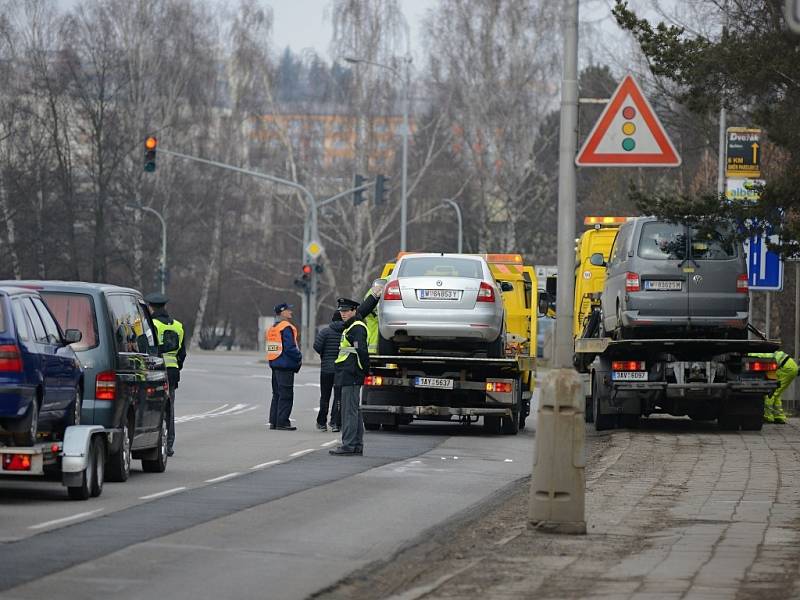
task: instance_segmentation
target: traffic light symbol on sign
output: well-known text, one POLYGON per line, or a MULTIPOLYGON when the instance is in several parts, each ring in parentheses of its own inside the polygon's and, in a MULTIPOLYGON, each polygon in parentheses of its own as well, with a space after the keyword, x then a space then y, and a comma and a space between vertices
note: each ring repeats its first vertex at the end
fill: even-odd
POLYGON ((154 172, 156 168, 156 153, 158 141, 156 137, 150 136, 145 139, 145 146, 144 169, 147 172, 154 172))

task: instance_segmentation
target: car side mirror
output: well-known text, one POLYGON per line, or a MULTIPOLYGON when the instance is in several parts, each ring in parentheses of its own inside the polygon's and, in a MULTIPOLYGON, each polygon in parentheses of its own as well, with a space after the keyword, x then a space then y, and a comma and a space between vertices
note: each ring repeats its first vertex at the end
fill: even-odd
POLYGON ((590 256, 589 261, 591 265, 598 267, 603 267, 608 266, 604 259, 602 253, 595 253, 590 256))
POLYGON ((174 331, 169 330, 164 332, 163 336, 163 340, 159 347, 160 353, 176 352, 179 348, 179 339, 178 334, 174 331))
POLYGON ((512 283, 507 281, 503 281, 501 282, 500 283, 500 287, 502 292, 506 292, 513 291, 514 287, 512 283))
POLYGON ((64 333, 64 340, 66 344, 71 344, 79 342, 82 338, 82 332, 77 329, 67 329, 64 333))

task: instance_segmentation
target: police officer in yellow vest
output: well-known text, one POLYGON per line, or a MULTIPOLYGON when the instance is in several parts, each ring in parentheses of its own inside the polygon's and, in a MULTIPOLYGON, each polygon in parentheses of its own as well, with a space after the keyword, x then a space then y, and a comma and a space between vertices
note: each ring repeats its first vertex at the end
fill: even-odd
POLYGON ((338 298, 337 307, 346 326, 342 334, 338 356, 335 361, 335 385, 340 385, 342 390, 341 397, 342 442, 340 446, 329 451, 331 455, 350 456, 363 454, 363 441, 364 429, 360 406, 360 393, 369 364, 368 337, 368 327, 355 311, 359 306, 358 302, 345 298, 338 298))
POLYGON ((764 422, 769 423, 786 424, 786 417, 782 405, 782 395, 798 374, 798 365, 791 356, 780 349, 773 353, 752 353, 748 355, 760 358, 773 358, 777 364, 777 378, 779 385, 777 389, 770 395, 765 397, 764 410, 764 422))
POLYGON ((275 324, 266 332, 267 357, 272 373, 272 398, 269 410, 269 429, 293 431, 297 428, 291 424, 290 417, 293 406, 293 395, 294 375, 300 370, 302 363, 302 355, 298 347, 298 336, 296 327, 290 322, 293 306, 283 302, 273 307, 276 317, 275 324))
POLYGON ((168 456, 174 456, 175 428, 175 414, 174 410, 175 398, 175 393, 180 380, 180 372, 186 357, 186 350, 184 344, 184 329, 181 322, 171 317, 166 310, 165 306, 169 300, 166 296, 160 293, 152 293, 145 296, 145 301, 148 303, 157 333, 159 346, 164 343, 164 336, 166 332, 174 332, 178 339, 178 350, 163 353, 169 381, 168 426, 168 456))

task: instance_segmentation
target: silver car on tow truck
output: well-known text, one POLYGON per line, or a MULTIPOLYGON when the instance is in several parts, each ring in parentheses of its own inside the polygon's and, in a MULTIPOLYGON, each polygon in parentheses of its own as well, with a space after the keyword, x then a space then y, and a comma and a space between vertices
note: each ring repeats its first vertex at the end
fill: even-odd
POLYGON ((403 350, 432 350, 445 348, 471 354, 484 354, 491 358, 503 356, 505 346, 504 327, 503 289, 494 278, 485 259, 477 255, 420 253, 404 255, 400 258, 386 283, 378 310, 379 328, 379 354, 391 355, 403 350))

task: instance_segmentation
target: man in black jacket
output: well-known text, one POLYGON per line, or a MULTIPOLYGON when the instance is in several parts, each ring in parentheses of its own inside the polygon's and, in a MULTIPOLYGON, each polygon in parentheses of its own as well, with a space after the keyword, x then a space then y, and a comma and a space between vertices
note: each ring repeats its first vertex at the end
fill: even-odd
POLYGON ((342 445, 329 451, 331 455, 350 456, 363 454, 363 438, 364 428, 360 408, 360 393, 369 364, 368 339, 367 327, 361 316, 356 313, 359 303, 346 298, 339 298, 337 302, 339 311, 345 326, 342 335, 338 355, 335 361, 335 384, 342 387, 341 398, 342 445))
POLYGON ((331 407, 330 418, 331 431, 336 432, 340 431, 341 425, 341 386, 334 386, 335 372, 335 360, 338 354, 344 323, 338 311, 335 311, 331 323, 320 330, 315 338, 314 349, 320 356, 321 361, 320 378, 320 405, 317 420, 317 429, 322 432, 327 431, 327 421, 331 394, 333 390, 333 403, 331 407))

